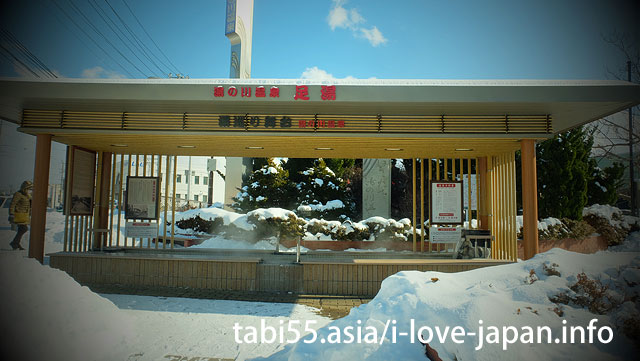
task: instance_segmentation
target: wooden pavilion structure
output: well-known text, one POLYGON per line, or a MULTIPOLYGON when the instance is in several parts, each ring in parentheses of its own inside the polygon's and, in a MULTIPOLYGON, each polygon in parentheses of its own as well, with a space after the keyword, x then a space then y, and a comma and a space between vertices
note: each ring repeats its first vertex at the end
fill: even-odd
MULTIPOLYGON (((544 80, 337 80, 330 82, 275 79, 61 79, 49 80, 1 79, 0 84, 0 118, 20 125, 19 131, 37 136, 32 217, 29 256, 43 261, 46 207, 51 141, 96 153, 95 193, 87 216, 67 216, 64 253, 51 256, 51 265, 64 269, 80 280, 95 282, 127 282, 245 289, 354 294, 372 294, 386 275, 402 269, 456 271, 517 260, 516 191, 523 192, 523 241, 526 259, 537 254, 537 201, 535 143, 572 128, 640 104, 640 86, 620 81, 544 80), (110 215, 122 201, 123 167, 134 159, 151 159, 150 176, 158 176, 164 190, 164 212, 171 211, 175 203, 175 157, 184 155, 249 157, 332 158, 414 158, 414 224, 420 224, 426 217, 416 212, 417 198, 424 204, 424 185, 416 185, 415 176, 419 169, 423 179, 446 180, 476 176, 477 228, 490 230, 494 238, 491 260, 458 261, 431 258, 339 261, 319 258, 287 273, 261 261, 255 254, 238 260, 220 256, 212 264, 193 258, 187 264, 160 256, 173 248, 173 243, 153 244, 156 254, 140 253, 119 258, 94 251, 106 248, 133 246, 112 231, 120 225, 110 215), (515 151, 522 153, 522 190, 515 190, 515 151)), ((424 235, 414 235, 413 251, 431 254, 436 250, 424 241, 424 235)))

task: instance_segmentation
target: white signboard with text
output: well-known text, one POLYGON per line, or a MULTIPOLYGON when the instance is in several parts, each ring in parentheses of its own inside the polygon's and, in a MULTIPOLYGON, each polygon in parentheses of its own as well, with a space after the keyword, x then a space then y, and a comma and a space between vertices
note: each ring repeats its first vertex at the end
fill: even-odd
POLYGON ((457 243, 461 239, 462 235, 462 228, 456 227, 445 227, 431 226, 429 229, 429 241, 432 243, 457 243))
POLYGON ((127 190, 125 202, 126 206, 125 211, 125 218, 130 219, 145 220, 158 219, 159 199, 159 185, 160 181, 159 177, 149 177, 127 176, 127 190))
POLYGON ((462 195, 463 185, 461 181, 430 181, 430 224, 462 224, 463 220, 463 193, 462 195))
POLYGON ((157 235, 157 227, 156 223, 148 222, 127 222, 125 226, 125 236, 129 238, 155 238, 157 235))

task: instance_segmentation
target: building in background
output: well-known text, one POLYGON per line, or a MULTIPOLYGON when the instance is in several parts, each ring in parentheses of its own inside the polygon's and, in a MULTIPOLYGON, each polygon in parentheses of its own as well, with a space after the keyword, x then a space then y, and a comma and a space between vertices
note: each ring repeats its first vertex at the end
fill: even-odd
MULTIPOLYGON (((211 174, 207 168, 207 161, 210 157, 192 156, 178 156, 177 161, 175 179, 175 186, 176 206, 181 209, 190 208, 205 208, 210 204, 223 203, 225 194, 225 181, 219 174, 225 174, 225 157, 216 157, 216 171, 211 179, 211 174), (213 190, 213 198, 209 199, 209 189, 211 185, 213 190)), ((137 176, 151 175, 152 167, 157 170, 159 158, 155 157, 153 167, 151 156, 146 156, 146 164, 144 155, 137 156, 131 155, 131 169, 127 163, 123 167, 122 181, 124 185, 123 189, 126 189, 126 175, 137 176)), ((116 162, 115 188, 119 190, 120 172, 120 161, 117 157, 116 162)), ((160 178, 163 179, 166 168, 166 157, 162 157, 161 172, 160 178)), ((161 199, 164 199, 165 186, 161 185, 160 189, 161 199)), ((173 193, 173 185, 169 183, 169 195, 173 193)), ((169 168, 173 173, 173 164, 169 168)))

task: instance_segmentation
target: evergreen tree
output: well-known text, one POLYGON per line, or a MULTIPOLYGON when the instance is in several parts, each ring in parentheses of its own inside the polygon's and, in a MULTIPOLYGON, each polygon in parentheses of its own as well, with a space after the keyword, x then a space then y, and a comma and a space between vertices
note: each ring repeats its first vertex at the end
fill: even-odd
POLYGON ((232 208, 238 211, 245 213, 258 208, 264 208, 275 207, 286 208, 290 191, 290 184, 288 180, 288 172, 278 164, 274 162, 273 158, 268 158, 266 164, 259 169, 254 171, 249 178, 243 181, 243 187, 235 198, 232 208))
POLYGON ((582 219, 582 209, 587 205, 588 197, 588 185, 592 177, 590 171, 591 164, 590 155, 593 142, 593 134, 579 127, 554 137, 537 145, 537 160, 538 164, 537 175, 539 198, 538 202, 540 218, 548 217, 567 218, 578 220, 582 219))
POLYGON ((289 173, 289 179, 292 183, 297 184, 302 181, 304 177, 302 173, 308 169, 313 167, 316 159, 310 158, 288 158, 287 162, 283 164, 283 169, 289 173))
POLYGON ((332 170, 336 175, 336 176, 340 178, 345 179, 349 178, 350 174, 355 166, 355 159, 337 158, 328 158, 324 160, 328 168, 332 170))
POLYGON ((332 220, 341 219, 343 215, 349 218, 352 217, 355 208, 346 186, 346 182, 335 174, 326 164, 324 160, 320 158, 315 163, 313 167, 309 168, 301 173, 302 179, 296 186, 300 206, 297 210, 305 216, 332 220))
POLYGON ((615 162, 612 166, 602 169, 598 168, 594 159, 591 159, 592 178, 588 185, 588 205, 599 204, 604 204, 613 205, 617 202, 618 196, 618 191, 624 183, 623 178, 625 168, 623 164, 615 162))

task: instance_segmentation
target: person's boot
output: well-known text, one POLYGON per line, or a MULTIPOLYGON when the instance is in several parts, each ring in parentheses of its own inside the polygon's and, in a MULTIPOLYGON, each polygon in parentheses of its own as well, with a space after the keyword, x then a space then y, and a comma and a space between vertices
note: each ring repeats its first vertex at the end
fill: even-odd
POLYGON ((16 250, 20 247, 21 249, 21 247, 17 245, 12 242, 13 243, 10 243, 11 248, 12 246, 12 250, 16 250))
POLYGON ((18 243, 17 248, 20 250, 25 250, 25 248, 24 248, 19 244, 18 243))

